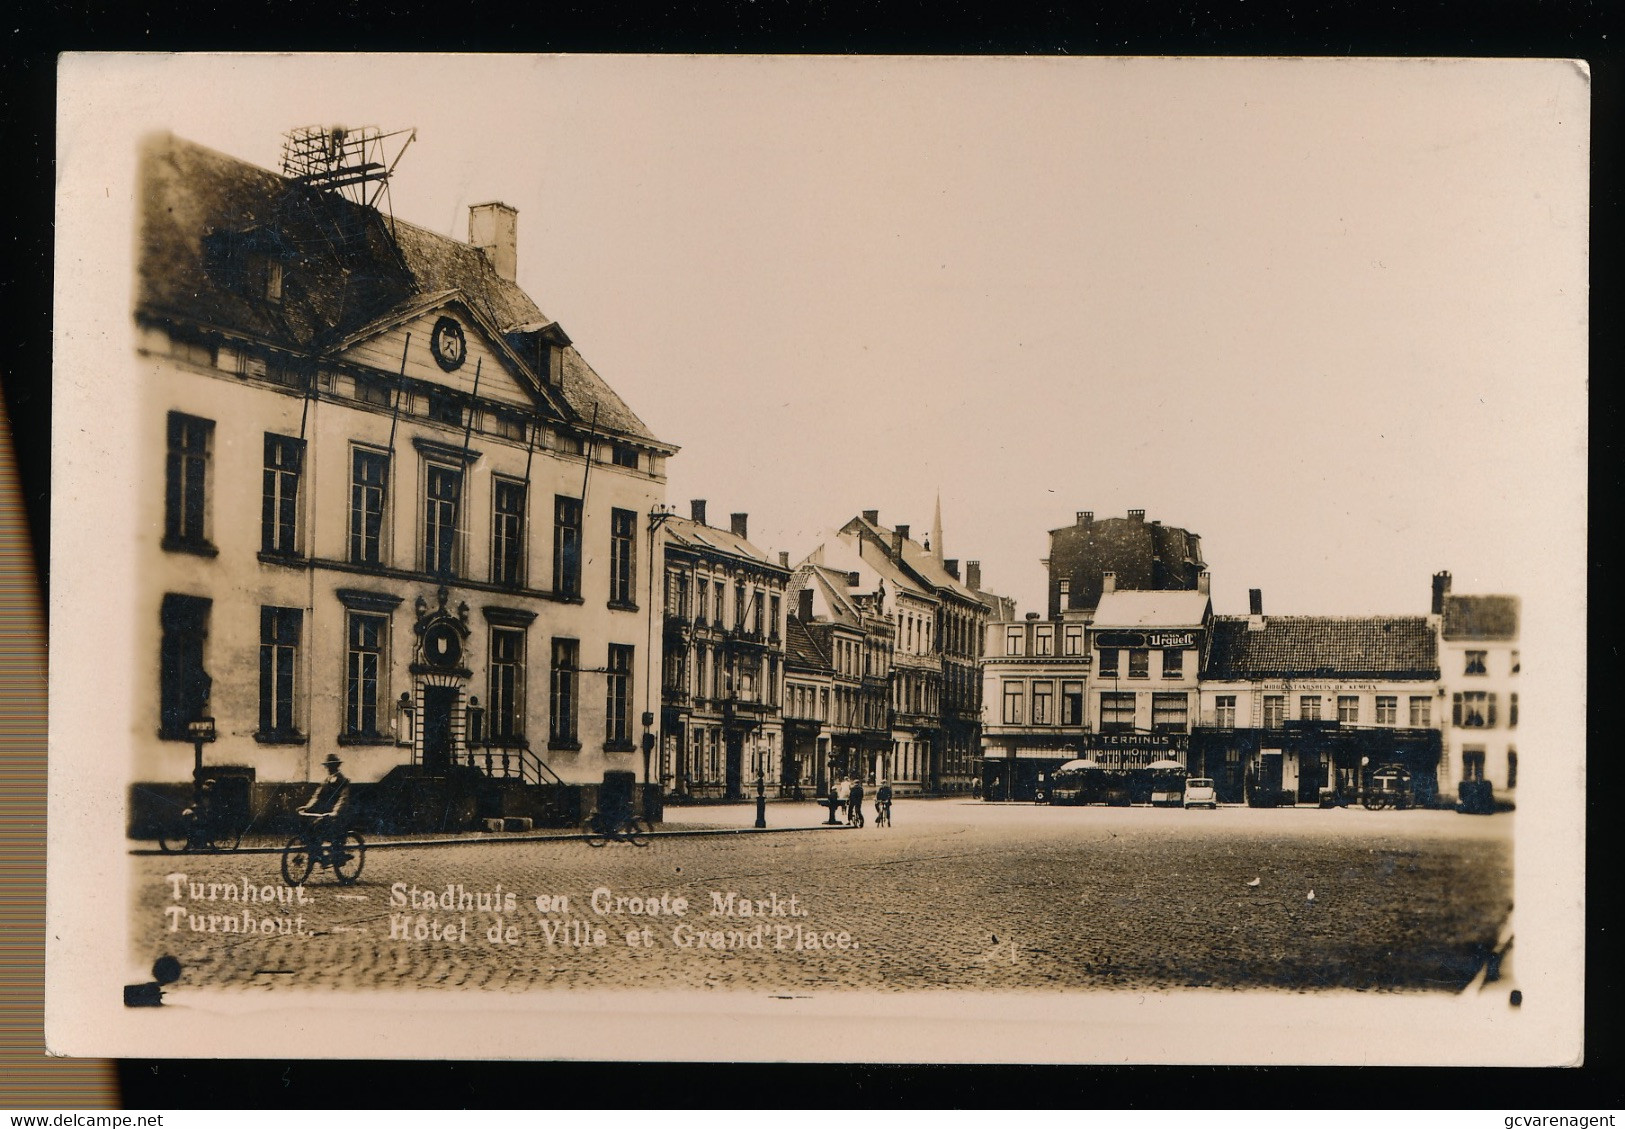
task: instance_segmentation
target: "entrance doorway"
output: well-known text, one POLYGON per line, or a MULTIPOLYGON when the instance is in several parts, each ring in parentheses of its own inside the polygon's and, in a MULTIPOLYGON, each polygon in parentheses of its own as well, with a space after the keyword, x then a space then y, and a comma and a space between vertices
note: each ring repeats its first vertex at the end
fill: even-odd
POLYGON ((743 797, 743 735, 739 733, 727 733, 726 739, 725 799, 738 799, 743 797))
POLYGON ((423 689, 423 745, 422 762, 425 769, 431 772, 445 772, 450 766, 453 752, 452 717, 459 695, 458 688, 431 686, 423 689))

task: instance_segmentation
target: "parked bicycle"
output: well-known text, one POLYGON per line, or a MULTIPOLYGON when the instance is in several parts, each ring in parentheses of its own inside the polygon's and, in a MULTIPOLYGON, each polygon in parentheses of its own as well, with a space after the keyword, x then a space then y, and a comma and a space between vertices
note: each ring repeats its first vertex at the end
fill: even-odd
POLYGON ((649 841, 650 828, 644 820, 628 811, 603 813, 595 809, 584 822, 582 832, 588 844, 594 847, 602 847, 612 839, 636 846, 646 846, 649 841))
POLYGON ((321 818, 307 814, 308 825, 284 846, 281 859, 282 876, 289 886, 302 886, 317 866, 329 867, 339 885, 352 885, 359 879, 364 865, 366 847, 363 838, 354 831, 345 832, 341 838, 330 836, 321 818))
POLYGON ((243 831, 240 824, 224 815, 212 800, 210 792, 213 781, 205 781, 197 802, 180 813, 179 823, 159 836, 159 847, 165 853, 208 852, 234 851, 239 847, 243 831))

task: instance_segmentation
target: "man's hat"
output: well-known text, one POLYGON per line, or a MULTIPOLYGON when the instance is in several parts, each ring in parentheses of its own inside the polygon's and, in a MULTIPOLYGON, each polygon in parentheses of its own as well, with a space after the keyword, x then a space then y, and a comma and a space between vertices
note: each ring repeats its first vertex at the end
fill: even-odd
POLYGON ((342 763, 341 759, 335 754, 329 754, 325 759, 323 763, 325 767, 332 768, 339 767, 342 763))

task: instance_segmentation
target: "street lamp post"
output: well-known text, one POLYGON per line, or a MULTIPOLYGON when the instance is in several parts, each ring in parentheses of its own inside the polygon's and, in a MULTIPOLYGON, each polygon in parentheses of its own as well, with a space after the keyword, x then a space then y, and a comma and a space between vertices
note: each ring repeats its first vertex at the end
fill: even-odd
POLYGON ((755 746, 755 756, 757 772, 756 789, 756 816, 754 825, 756 829, 765 829, 767 825, 765 813, 765 769, 761 741, 758 736, 755 746))

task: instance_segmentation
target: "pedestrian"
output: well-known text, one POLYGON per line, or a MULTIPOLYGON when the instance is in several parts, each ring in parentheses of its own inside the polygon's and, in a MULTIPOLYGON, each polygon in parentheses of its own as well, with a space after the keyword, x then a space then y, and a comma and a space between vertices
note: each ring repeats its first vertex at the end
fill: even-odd
POLYGON ((880 784, 876 794, 876 825, 890 827, 891 822, 892 798, 893 794, 892 787, 888 779, 880 784))
POLYGON ((864 789, 862 779, 858 778, 852 782, 849 797, 849 822, 859 827, 863 827, 865 819, 863 809, 864 789))
POLYGON ((849 803, 852 785, 851 780, 844 775, 838 783, 836 790, 837 801, 842 811, 844 819, 850 822, 850 808, 849 803))

